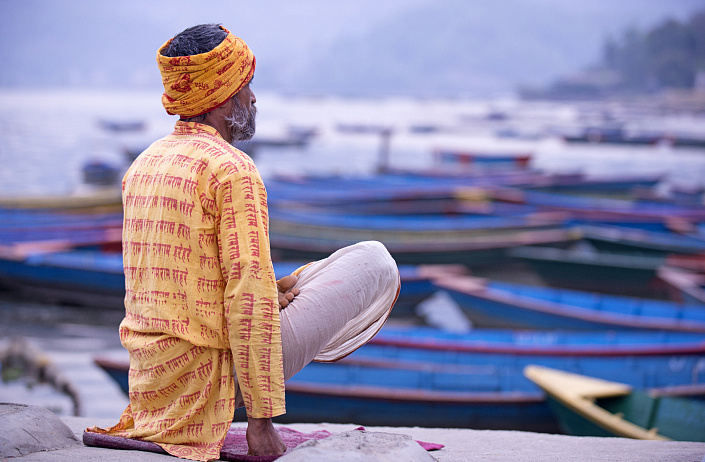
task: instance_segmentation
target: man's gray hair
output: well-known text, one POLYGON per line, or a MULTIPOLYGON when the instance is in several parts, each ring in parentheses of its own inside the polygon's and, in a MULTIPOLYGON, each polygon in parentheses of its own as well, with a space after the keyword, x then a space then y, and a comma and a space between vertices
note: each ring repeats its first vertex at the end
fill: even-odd
POLYGON ((219 24, 203 24, 188 28, 176 35, 162 52, 163 56, 171 57, 188 56, 206 53, 212 50, 222 42, 227 37, 227 32, 221 28, 219 24))
MULTIPOLYGON (((219 24, 203 24, 188 28, 176 35, 162 52, 163 56, 171 57, 188 56, 206 53, 213 50, 216 47, 226 38, 228 33, 221 28, 219 24)), ((182 120, 193 122, 202 122, 206 117, 207 113, 198 116, 186 118, 182 118, 182 120)))

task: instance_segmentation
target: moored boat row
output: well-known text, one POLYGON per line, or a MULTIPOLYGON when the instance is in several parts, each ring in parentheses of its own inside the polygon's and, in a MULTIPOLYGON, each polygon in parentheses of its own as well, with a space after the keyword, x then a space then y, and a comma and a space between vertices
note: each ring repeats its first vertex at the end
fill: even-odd
MULTIPOLYGON (((378 336, 348 357, 335 363, 312 363, 287 382, 287 415, 279 420, 316 422, 327 419, 337 422, 359 422, 365 425, 412 425, 418 417, 413 411, 423 410, 430 426, 449 427, 559 431, 537 386, 522 376, 522 369, 529 364, 541 364, 583 373, 595 373, 602 377, 619 377, 635 388, 664 389, 681 383, 696 373, 699 385, 705 387, 705 375, 697 373, 705 358, 705 342, 701 336, 687 334, 594 332, 586 333, 535 331, 479 330, 465 334, 446 334, 430 328, 385 326, 378 336), (330 414, 329 407, 335 407, 335 414, 330 414), (673 366, 674 360, 680 363, 676 370, 673 366), (608 347, 618 347, 619 353, 608 347)), ((111 374, 127 393, 128 361, 96 359, 98 364, 111 374)))
MULTIPOLYGON (((391 322, 371 341, 345 360, 331 364, 312 363, 287 383, 287 421, 352 421, 365 425, 420 425, 424 425, 565 432, 546 403, 546 392, 521 374, 524 367, 532 364, 624 383, 635 390, 698 389, 705 387, 705 302, 698 298, 697 259, 705 253, 705 241, 699 231, 705 216, 702 205, 630 198, 632 189, 654 188, 659 179, 653 177, 587 178, 580 175, 551 176, 528 169, 528 159, 503 159, 515 167, 461 173, 392 172, 367 178, 322 178, 276 179, 268 183, 271 243, 276 275, 282 277, 312 259, 323 258, 342 246, 369 239, 383 241, 398 263, 403 286, 391 322), (458 335, 416 325, 422 322, 415 306, 444 291, 474 329, 458 335), (512 281, 527 275, 530 283, 512 281)), ((0 281, 6 289, 24 288, 24 296, 45 294, 50 301, 79 304, 91 309, 121 309, 125 293, 121 253, 99 249, 110 241, 118 249, 121 214, 50 210, 0 209, 8 218, 0 227, 1 246, 6 250, 0 260, 0 281), (84 231, 98 233, 92 241, 84 231)), ((125 387, 128 365, 97 361, 125 387)))

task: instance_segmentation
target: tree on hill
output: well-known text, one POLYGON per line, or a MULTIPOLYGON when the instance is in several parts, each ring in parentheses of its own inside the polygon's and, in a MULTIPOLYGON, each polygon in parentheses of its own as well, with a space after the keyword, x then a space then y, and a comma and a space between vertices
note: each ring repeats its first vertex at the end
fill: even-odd
POLYGON ((585 71, 560 78, 545 90, 521 89, 522 95, 528 98, 542 97, 557 98, 596 98, 618 94, 639 94, 657 92, 666 89, 693 89, 699 80, 705 80, 705 9, 692 15, 690 19, 683 22, 669 19, 645 32, 633 28, 625 31, 621 39, 606 39, 600 62, 585 71))
POLYGON ((624 90, 637 91, 652 91, 667 88, 693 88, 698 72, 705 72, 705 10, 695 14, 687 21, 668 20, 646 32, 640 32, 632 29, 626 32, 620 41, 607 40, 604 48, 601 67, 617 72, 621 80, 619 87, 624 90))

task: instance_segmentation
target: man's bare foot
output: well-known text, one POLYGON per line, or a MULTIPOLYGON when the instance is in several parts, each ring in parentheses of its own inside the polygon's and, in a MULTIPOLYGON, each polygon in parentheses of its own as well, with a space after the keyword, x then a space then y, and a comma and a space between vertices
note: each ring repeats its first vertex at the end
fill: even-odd
POLYGON ((293 288, 298 281, 298 277, 294 275, 289 275, 282 278, 277 282, 278 294, 278 298, 280 306, 280 309, 286 308, 288 305, 301 291, 297 288, 293 288))
POLYGON ((260 456, 269 455, 278 455, 282 454, 286 451, 286 447, 278 433, 274 427, 270 418, 252 418, 248 417, 248 426, 246 432, 246 438, 248 445, 248 455, 256 455, 260 456))

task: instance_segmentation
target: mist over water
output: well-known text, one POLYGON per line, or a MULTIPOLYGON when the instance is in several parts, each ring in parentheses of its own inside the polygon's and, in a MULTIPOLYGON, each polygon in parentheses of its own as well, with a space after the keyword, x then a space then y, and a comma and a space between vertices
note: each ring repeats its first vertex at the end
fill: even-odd
MULTIPOLYGON (((434 165, 433 151, 438 148, 488 152, 525 152, 533 154, 532 167, 551 172, 581 172, 594 175, 663 174, 666 181, 687 186, 705 186, 705 149, 658 146, 566 144, 555 133, 578 128, 597 112, 594 105, 504 100, 466 100, 391 98, 387 99, 295 98, 258 92, 257 138, 282 138, 290 128, 315 129, 316 134, 307 146, 250 150, 247 144, 242 147, 254 157, 264 178, 277 174, 299 174, 368 175, 374 173, 380 162, 381 139, 377 134, 344 132, 340 127, 387 127, 392 129, 388 162, 393 168, 422 169, 434 165), (499 121, 487 115, 502 113, 499 121)), ((158 92, 56 90, 52 91, 2 90, 0 97, 0 196, 19 196, 75 193, 84 188, 81 169, 89 161, 102 161, 124 170, 130 164, 124 149, 140 151, 172 130, 176 117, 167 115, 161 105, 158 92), (112 132, 101 125, 102 121, 117 122, 145 121, 145 130, 133 132, 112 132)), ((668 130, 705 136, 705 122, 701 116, 677 114, 668 116, 641 114, 631 123, 635 128, 668 130)))

